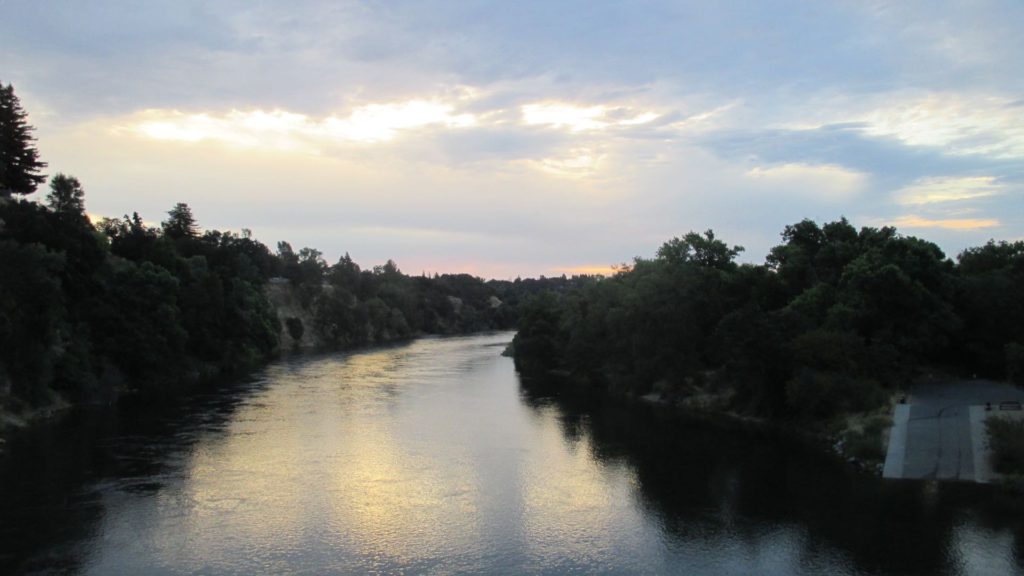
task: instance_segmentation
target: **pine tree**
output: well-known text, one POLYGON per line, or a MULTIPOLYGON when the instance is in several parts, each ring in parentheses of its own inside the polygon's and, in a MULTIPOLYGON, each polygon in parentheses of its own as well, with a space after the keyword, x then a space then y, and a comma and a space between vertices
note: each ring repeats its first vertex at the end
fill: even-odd
POLYGON ((193 238, 198 236, 198 226, 189 206, 185 203, 177 203, 168 213, 168 220, 162 222, 162 228, 165 236, 176 240, 186 238, 193 238))
POLYGON ((34 145, 34 139, 31 133, 34 128, 26 122, 27 115, 21 107, 12 85, 4 86, 0 83, 0 197, 8 197, 12 194, 30 194, 36 191, 37 186, 45 181, 45 176, 40 174, 40 170, 46 167, 46 163, 39 161, 38 152, 34 145))

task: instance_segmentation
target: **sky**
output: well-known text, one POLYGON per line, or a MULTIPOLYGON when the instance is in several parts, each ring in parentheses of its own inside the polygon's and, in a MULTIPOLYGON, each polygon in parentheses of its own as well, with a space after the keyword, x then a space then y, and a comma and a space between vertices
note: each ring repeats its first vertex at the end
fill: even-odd
POLYGON ((87 211, 98 218, 137 213, 156 226, 176 202, 187 202, 203 228, 240 231, 244 227, 273 249, 279 240, 319 249, 330 264, 347 252, 365 268, 393 259, 406 274, 464 272, 491 279, 602 272, 636 257, 651 257, 663 242, 688 232, 712 229, 719 238, 746 248, 740 260, 760 264, 786 225, 810 218, 822 223, 845 217, 855 226, 895 226, 901 233, 935 241, 950 257, 989 240, 1024 240, 1024 4, 1017 0, 942 1, 718 2, 471 1, 70 1, 0 0, 0 82, 13 84, 32 125, 48 172, 75 175, 85 187, 87 211))

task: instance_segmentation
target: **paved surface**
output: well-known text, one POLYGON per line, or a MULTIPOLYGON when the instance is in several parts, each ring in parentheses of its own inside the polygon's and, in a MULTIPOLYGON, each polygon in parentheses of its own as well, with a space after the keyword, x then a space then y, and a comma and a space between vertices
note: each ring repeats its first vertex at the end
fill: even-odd
POLYGON ((895 478, 975 481, 987 482, 992 476, 985 449, 984 429, 985 403, 991 402, 996 413, 1000 402, 1010 400, 1024 401, 1024 390, 1007 384, 983 380, 959 380, 918 385, 912 388, 908 404, 897 406, 885 465, 882 477, 895 478))
POLYGON ((910 404, 900 404, 895 407, 892 427, 890 431, 888 448, 883 470, 883 478, 902 478, 906 447, 907 427, 910 411, 910 404))

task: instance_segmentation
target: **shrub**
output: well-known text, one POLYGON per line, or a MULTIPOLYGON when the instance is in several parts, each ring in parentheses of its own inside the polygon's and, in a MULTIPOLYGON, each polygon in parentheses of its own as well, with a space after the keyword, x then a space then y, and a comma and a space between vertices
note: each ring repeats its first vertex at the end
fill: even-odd
POLYGON ((995 471, 1001 474, 1024 474, 1024 420, 1015 420, 999 417, 991 417, 986 422, 986 429, 989 438, 989 442, 993 455, 993 466, 995 471))

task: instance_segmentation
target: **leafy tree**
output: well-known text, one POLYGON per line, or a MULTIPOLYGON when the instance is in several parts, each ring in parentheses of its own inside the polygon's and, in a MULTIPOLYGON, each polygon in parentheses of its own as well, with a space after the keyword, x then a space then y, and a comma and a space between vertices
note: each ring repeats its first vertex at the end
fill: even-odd
POLYGON ((520 322, 520 329, 514 338, 515 364, 518 370, 528 373, 538 373, 558 367, 563 360, 564 335, 560 329, 561 311, 558 301, 550 292, 544 292, 530 301, 520 322))
POLYGON ((319 285, 322 281, 327 265, 323 258, 320 251, 313 248, 303 247, 298 254, 299 267, 301 271, 301 282, 307 284, 319 285))
POLYGON ((50 179, 50 192, 47 197, 47 204, 54 212, 64 215, 79 215, 84 216, 85 211, 84 200, 84 191, 78 179, 74 177, 58 173, 50 179))
POLYGON ((40 404, 46 399, 48 382, 53 372, 55 347, 60 342, 59 333, 65 311, 61 298, 58 275, 65 266, 64 258, 48 251, 40 244, 18 242, 0 239, 0 400, 5 389, 9 390, 14 396, 31 404, 40 404))
POLYGON ((342 287, 351 292, 357 291, 360 277, 360 268, 346 252, 339 260, 336 264, 331 267, 329 273, 329 282, 336 287, 342 287))
POLYGON ((37 186, 45 181, 45 176, 39 173, 47 164, 38 160, 38 151, 34 146, 33 127, 26 122, 27 114, 21 107, 20 102, 14 93, 12 85, 4 86, 0 83, 0 197, 8 197, 12 194, 31 194, 36 190, 37 186))
POLYGON ((279 241, 277 244, 277 257, 279 264, 279 275, 287 279, 296 284, 301 282, 302 276, 302 271, 299 262, 299 257, 295 253, 290 243, 286 241, 279 241))
POLYGON ((737 255, 745 249, 740 246, 730 247, 716 238, 713 231, 709 229, 702 235, 692 232, 688 233, 682 238, 673 238, 658 249, 657 255, 659 259, 672 263, 696 263, 703 266, 722 269, 730 269, 735 267, 734 260, 737 255))
POLYGON ((1012 353, 1011 348, 1003 349, 1010 343, 1024 343, 1024 299, 1020 298, 1024 290, 1024 242, 1020 241, 1010 243, 989 241, 986 245, 966 250, 958 256, 959 277, 955 297, 955 307, 964 324, 959 334, 956 350, 960 352, 961 362, 969 365, 971 370, 996 377, 1006 376, 1024 380, 1024 365, 1019 354, 1012 353))

